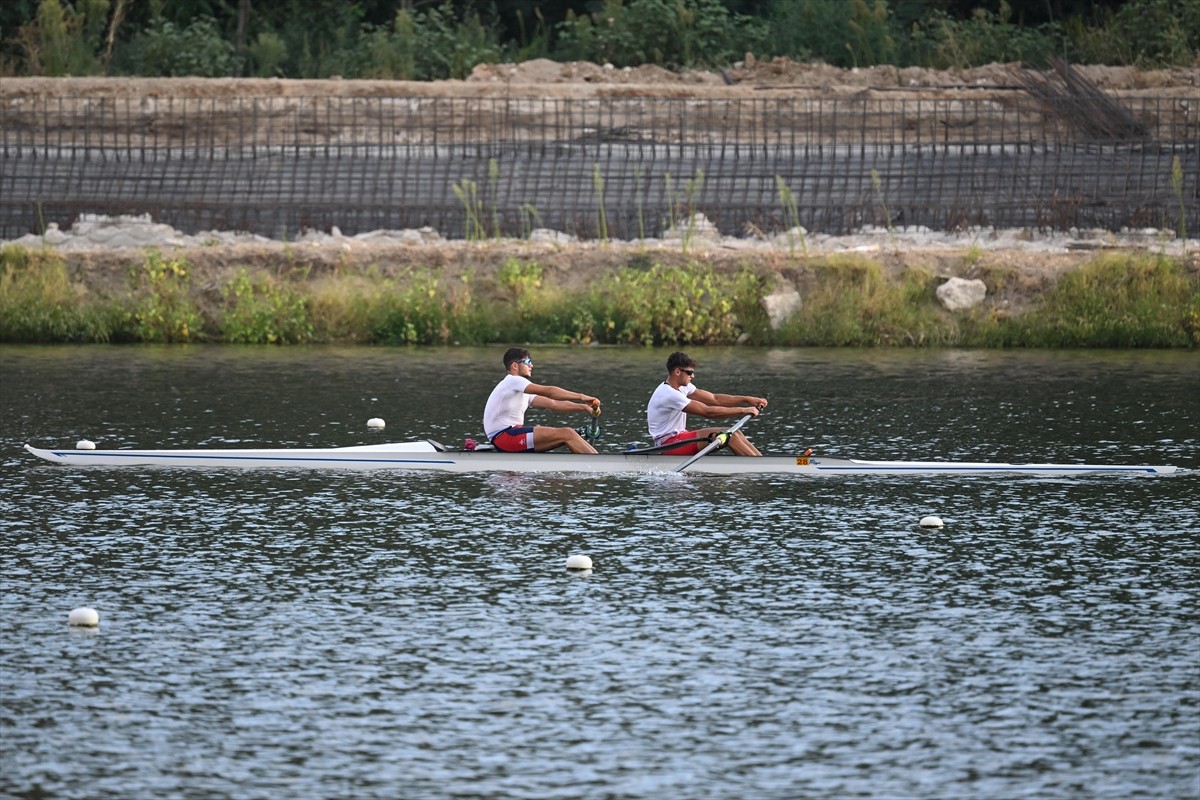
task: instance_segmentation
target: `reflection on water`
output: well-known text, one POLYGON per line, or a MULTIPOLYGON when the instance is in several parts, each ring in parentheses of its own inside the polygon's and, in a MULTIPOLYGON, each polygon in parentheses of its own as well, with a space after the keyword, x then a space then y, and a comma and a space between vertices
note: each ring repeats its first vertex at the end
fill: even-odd
MULTIPOLYGON (((431 436, 451 443, 478 434, 482 401, 499 375, 501 349, 6 348, 0 352, 0 507, 2 794, 65 797, 713 797, 1178 798, 1200 791, 1197 473, 1162 479, 788 478, 783 477, 452 475, 70 469, 36 463, 19 449, 23 442, 64 445, 86 436, 104 446, 346 445, 431 436), (69 630, 66 613, 83 604, 101 611, 99 630, 69 630), (563 569, 568 554, 590 554, 595 572, 584 578, 563 569), (940 531, 916 527, 931 512, 947 521, 940 531), (389 423, 382 435, 364 427, 376 415, 389 423)), ((806 447, 858 457, 1148 462, 1200 467, 1195 354, 696 350, 701 387, 767 395, 772 406, 749 433, 768 452, 806 447)), ((602 396, 608 450, 644 437, 642 411, 667 355, 656 350, 538 350, 536 378, 602 396)))

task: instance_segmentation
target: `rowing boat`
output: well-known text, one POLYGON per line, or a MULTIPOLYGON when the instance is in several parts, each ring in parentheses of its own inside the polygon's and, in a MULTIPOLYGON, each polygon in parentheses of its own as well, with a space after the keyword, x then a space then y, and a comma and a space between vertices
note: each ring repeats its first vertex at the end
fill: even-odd
MULTIPOLYGON (((577 454, 562 452, 512 454, 489 449, 465 450, 450 449, 432 440, 333 448, 145 450, 41 449, 25 444, 26 451, 48 461, 67 466, 142 466, 196 468, 286 468, 366 470, 424 470, 448 472, 637 473, 676 471, 688 460, 653 452, 634 451, 594 454, 577 454)), ((1177 467, 1099 464, 1010 463, 864 460, 808 455, 742 457, 720 452, 686 465, 689 473, 718 475, 769 474, 812 476, 860 475, 995 475, 1069 476, 1087 474, 1171 475, 1177 467)))

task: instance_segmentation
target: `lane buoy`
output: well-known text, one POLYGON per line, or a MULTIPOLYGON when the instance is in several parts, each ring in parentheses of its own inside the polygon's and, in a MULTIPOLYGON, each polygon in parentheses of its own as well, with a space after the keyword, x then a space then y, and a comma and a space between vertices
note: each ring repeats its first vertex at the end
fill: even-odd
POLYGON ((367 427, 375 429, 383 429, 385 426, 385 421, 381 418, 375 417, 377 418, 372 418, 367 421, 367 427))
POLYGON ((83 439, 78 441, 76 445, 76 449, 81 450, 95 450, 96 446, 94 442, 89 440, 83 439))
POLYGON ((99 625, 99 615, 97 611, 91 608, 81 607, 71 611, 68 618, 69 625, 76 627, 95 627, 99 625))
POLYGON ((566 560, 566 568, 569 570, 590 570, 592 567, 592 559, 585 555, 571 555, 566 560))
POLYGON ((934 516, 926 516, 921 519, 919 523, 920 527, 927 528, 942 528, 944 525, 943 521, 940 517, 934 516))

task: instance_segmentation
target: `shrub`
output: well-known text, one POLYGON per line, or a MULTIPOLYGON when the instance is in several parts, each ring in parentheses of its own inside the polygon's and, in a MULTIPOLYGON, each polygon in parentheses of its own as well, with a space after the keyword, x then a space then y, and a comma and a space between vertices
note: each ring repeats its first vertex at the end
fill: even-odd
POLYGON ((775 340, 781 344, 829 346, 875 346, 884 345, 937 346, 957 343, 958 327, 956 320, 936 304, 933 275, 923 270, 908 270, 898 284, 887 280, 876 263, 851 259, 832 259, 810 265, 812 276, 802 309, 775 334, 775 340))
POLYGON ((1034 28, 1012 23, 1012 8, 1006 1, 1001 0, 998 11, 994 12, 981 8, 976 8, 969 19, 959 20, 940 12, 931 13, 914 40, 920 42, 919 64, 939 69, 971 67, 994 62, 1023 62, 1037 66, 1046 66, 1050 56, 1060 51, 1063 35, 1059 24, 1050 23, 1034 28))
POLYGON ((647 269, 627 267, 605 276, 593 287, 581 308, 586 309, 588 316, 579 316, 581 321, 592 321, 597 339, 608 343, 653 345, 730 343, 736 340, 743 329, 742 317, 757 306, 760 291, 759 278, 752 272, 720 273, 697 263, 681 268, 654 263, 647 269))
POLYGON ((232 43, 224 40, 213 17, 201 16, 194 19, 186 28, 180 29, 173 23, 160 17, 152 21, 148 29, 133 39, 121 61, 122 68, 137 75, 219 77, 238 74, 238 64, 232 43))
POLYGON ((99 54, 102 48, 104 28, 109 7, 109 0, 81 0, 65 6, 58 0, 40 0, 33 19, 20 27, 16 40, 25 48, 28 73, 58 77, 70 75, 78 76, 95 74, 100 68, 99 54))
POLYGON ((119 315, 112 304, 89 296, 82 286, 71 281, 65 263, 56 256, 30 252, 20 247, 7 247, 0 251, 0 341, 39 343, 84 342, 105 342, 110 340, 119 315))
POLYGON ((1200 280, 1187 274, 1179 261, 1165 256, 1143 257, 1122 254, 1103 257, 1080 269, 1064 275, 1030 312, 1007 321, 1004 343, 1036 347, 1070 347, 1157 348, 1200 345, 1200 332, 1195 324, 1200 317, 1200 280))
POLYGON ((763 44, 767 39, 765 24, 751 18, 731 13, 717 0, 605 0, 599 12, 577 16, 572 10, 556 28, 558 39, 556 56, 563 60, 588 60, 622 66, 653 64, 666 66, 711 65, 726 63, 763 44))
POLYGON ((865 66, 888 62, 896 57, 899 33, 886 2, 877 0, 869 4, 864 0, 801 0, 776 0, 769 12, 771 35, 765 45, 767 55, 785 55, 800 59, 816 59, 840 67, 865 66))
POLYGON ((1155 68, 1192 65, 1200 48, 1200 0, 1131 0, 1114 13, 1105 8, 1098 24, 1089 25, 1077 16, 1070 19, 1064 24, 1069 45, 1068 54, 1075 62, 1137 65, 1146 68, 1155 68))
POLYGON ((262 272, 252 277, 246 269, 240 269, 230 283, 223 288, 222 293, 228 304, 224 314, 222 332, 224 340, 232 343, 289 344, 310 342, 313 338, 313 327, 309 319, 308 310, 309 301, 292 282, 282 282, 262 272))
POLYGON ((249 59, 256 74, 261 77, 275 77, 283 75, 288 53, 286 43, 280 35, 274 32, 269 31, 259 33, 256 39, 247 49, 249 59))
POLYGON ((128 313, 128 335, 137 341, 165 343, 186 342, 204 338, 203 319, 195 302, 192 298, 188 264, 184 259, 164 260, 159 253, 150 253, 143 265, 130 266, 130 276, 133 284, 128 313))
POLYGON ((373 333, 373 341, 384 344, 479 344, 489 340, 494 331, 474 298, 469 277, 444 284, 439 276, 429 271, 409 273, 405 282, 397 282, 397 291, 390 298, 373 333))

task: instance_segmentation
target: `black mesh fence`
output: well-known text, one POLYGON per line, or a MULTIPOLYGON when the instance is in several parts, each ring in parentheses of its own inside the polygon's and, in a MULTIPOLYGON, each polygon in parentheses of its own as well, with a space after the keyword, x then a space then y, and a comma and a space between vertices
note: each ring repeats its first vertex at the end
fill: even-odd
POLYGON ((1200 99, 1136 97, 1117 101, 1132 122, 1115 132, 1093 123, 1096 109, 1073 97, 1045 98, 1017 90, 985 94, 964 90, 958 99, 922 99, 911 93, 872 92, 859 97, 721 100, 620 97, 585 99, 396 97, 0 97, 0 239, 41 232, 52 221, 66 228, 81 214, 145 214, 190 234, 210 230, 248 231, 278 238, 337 227, 346 234, 430 226, 449 238, 528 235, 533 229, 548 228, 590 238, 634 239, 657 236, 701 213, 727 235, 778 233, 800 225, 813 232, 840 234, 869 225, 949 230, 976 227, 1043 229, 1149 227, 1200 232, 1200 99))

